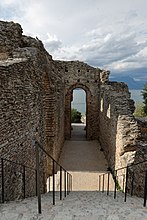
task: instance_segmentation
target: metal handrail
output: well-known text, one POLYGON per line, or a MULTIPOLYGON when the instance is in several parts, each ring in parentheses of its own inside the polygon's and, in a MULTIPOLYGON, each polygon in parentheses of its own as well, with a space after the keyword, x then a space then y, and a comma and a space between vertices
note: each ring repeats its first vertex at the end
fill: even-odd
POLYGON ((124 169, 127 169, 125 168, 135 166, 141 164, 145 162, 147 162, 147 160, 145 160, 140 162, 139 162, 135 164, 131 164, 127 166, 123 167, 117 169, 117 171, 124 169))
MULTIPOLYGON (((1 164, 1 184, 2 196, 1 200, 2 198, 2 203, 6 202, 5 201, 4 190, 5 186, 4 179, 4 161, 17 165, 21 166, 23 169, 22 176, 23 174, 23 197, 24 199, 26 198, 25 183, 26 185, 25 176, 26 168, 31 170, 35 171, 35 175, 38 175, 36 173, 36 169, 29 166, 27 166, 23 164, 16 161, 12 161, 12 160, 1 157, 0 156, 1 164)), ((36 176, 35 177, 36 180, 36 176)))
POLYGON ((40 149, 52 160, 53 164, 52 163, 53 169, 52 173, 53 175, 53 205, 55 205, 55 163, 59 166, 60 176, 60 200, 62 200, 62 171, 64 171, 64 197, 66 197, 72 189, 72 175, 62 166, 44 149, 38 141, 34 140, 33 141, 33 146, 36 147, 36 161, 37 179, 37 187, 38 205, 38 212, 40 215, 41 211, 41 201, 40 184, 40 179, 39 162, 39 149, 40 149))
MULTIPOLYGON (((139 162, 135 164, 131 164, 127 166, 119 168, 113 171, 115 172, 120 170, 127 169, 127 167, 132 167, 143 163, 147 162, 147 160, 146 160, 139 162)), ((105 174, 110 173, 108 172, 112 173, 112 170, 108 170, 108 171, 98 176, 103 176, 105 174)))
POLYGON ((4 180, 5 178, 4 161, 18 165, 22 167, 23 188, 23 198, 25 198, 26 194, 25 195, 26 187, 26 178, 25 174, 27 168, 28 169, 35 171, 36 190, 36 196, 38 196, 38 213, 41 213, 41 200, 40 181, 40 173, 39 154, 39 149, 41 150, 52 160, 53 164, 53 169, 52 173, 53 177, 53 205, 55 205, 55 164, 59 166, 60 178, 60 200, 62 200, 62 191, 64 191, 64 196, 66 197, 72 190, 72 175, 62 166, 44 149, 38 141, 34 140, 33 141, 33 146, 35 147, 36 153, 36 168, 31 167, 16 161, 12 161, 12 160, 0 157, 1 163, 1 179, 2 199, 2 203, 6 202, 5 201, 5 182, 4 180), (64 177, 64 187, 63 189, 62 182, 63 182, 62 180, 64 177), (64 174, 62 177, 62 172, 64 172, 64 174))
MULTIPOLYGON (((129 170, 130 167, 133 167, 140 164, 147 162, 147 160, 146 160, 133 164, 131 164, 127 166, 119 168, 115 170, 114 169, 114 173, 109 167, 109 170, 106 172, 100 175, 99 176, 99 191, 101 191, 101 177, 103 177, 103 183, 102 192, 104 192, 104 185, 105 177, 106 175, 110 175, 111 172, 114 182, 115 186, 114 187, 114 200, 116 197, 116 191, 119 184, 118 179, 117 180, 118 176, 117 175, 118 171, 125 169, 126 169, 125 182, 125 191, 124 189, 125 196, 124 201, 126 202, 128 186, 129 170)), ((146 206, 147 192, 147 170, 142 171, 145 172, 145 177, 144 194, 144 207, 146 206)), ((134 175, 134 171, 133 174, 131 182, 131 197, 133 194, 133 187, 134 175)), ((108 196, 109 194, 109 177, 108 177, 107 194, 108 196)))
POLYGON ((63 167, 61 168, 65 171, 68 171, 62 166, 60 166, 62 165, 58 163, 47 151, 43 148, 39 142, 35 140, 33 143, 33 145, 37 144, 42 151, 49 157, 53 160, 55 161, 58 166, 63 167))
POLYGON ((36 169, 21 163, 14 161, 1 157, 0 158, 1 159, 2 159, 8 162, 13 163, 17 165, 24 166, 29 169, 36 171, 36 169))

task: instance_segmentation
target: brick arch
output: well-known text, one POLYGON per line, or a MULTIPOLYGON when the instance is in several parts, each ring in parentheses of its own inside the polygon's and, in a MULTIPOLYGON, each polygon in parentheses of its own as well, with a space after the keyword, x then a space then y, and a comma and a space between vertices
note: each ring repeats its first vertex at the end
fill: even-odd
POLYGON ((90 128, 91 127, 92 111, 92 94, 89 87, 81 83, 77 83, 72 85, 68 88, 68 89, 65 95, 65 139, 70 139, 71 137, 71 104, 73 92, 74 89, 79 88, 84 90, 86 94, 86 135, 87 139, 94 139, 92 132, 90 128))

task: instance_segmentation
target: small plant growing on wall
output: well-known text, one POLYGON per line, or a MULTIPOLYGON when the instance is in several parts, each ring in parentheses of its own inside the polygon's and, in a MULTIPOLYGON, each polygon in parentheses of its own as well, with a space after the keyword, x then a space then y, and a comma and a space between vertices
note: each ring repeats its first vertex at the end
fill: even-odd
POLYGON ((142 93, 143 99, 144 100, 143 103, 144 103, 143 110, 146 117, 147 115, 147 82, 146 82, 143 89, 142 93))
POLYGON ((77 110, 77 109, 72 108, 71 111, 71 123, 81 123, 81 118, 82 116, 80 112, 78 111, 77 110))
POLYGON ((144 117, 145 115, 144 111, 143 110, 143 103, 137 103, 136 106, 134 114, 135 117, 144 117))

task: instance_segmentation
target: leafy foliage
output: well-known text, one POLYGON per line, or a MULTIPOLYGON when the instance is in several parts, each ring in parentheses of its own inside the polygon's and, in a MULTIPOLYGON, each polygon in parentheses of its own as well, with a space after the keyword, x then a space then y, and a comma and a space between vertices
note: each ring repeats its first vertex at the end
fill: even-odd
POLYGON ((146 117, 147 115, 147 81, 144 86, 142 93, 141 91, 143 98, 144 101, 142 102, 144 103, 143 110, 146 117))
POLYGON ((71 109, 71 122, 74 123, 81 123, 81 118, 82 116, 80 112, 78 111, 76 110, 78 109, 71 109))
POLYGON ((144 111, 143 110, 143 103, 137 103, 136 106, 134 114, 135 117, 144 117, 145 115, 144 111))

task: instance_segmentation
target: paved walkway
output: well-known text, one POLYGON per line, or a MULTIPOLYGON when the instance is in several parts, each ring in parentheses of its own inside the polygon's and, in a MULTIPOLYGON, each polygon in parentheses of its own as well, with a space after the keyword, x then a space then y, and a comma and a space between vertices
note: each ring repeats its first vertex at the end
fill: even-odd
POLYGON ((29 198, 22 201, 18 201, 12 202, 5 204, 0 204, 0 220, 147 220, 147 208, 143 208, 143 199, 140 198, 128 197, 126 203, 124 203, 124 195, 119 192, 116 199, 114 201, 112 191, 108 197, 105 193, 95 191, 98 189, 97 182, 97 174, 105 171, 107 167, 107 163, 102 152, 100 151, 100 147, 97 141, 86 141, 84 136, 85 132, 81 125, 77 128, 81 131, 79 132, 73 130, 72 137, 71 141, 66 141, 62 152, 60 160, 67 169, 72 172, 73 176, 73 188, 75 191, 71 192, 66 198, 61 201, 59 199, 59 193, 56 193, 56 204, 54 207, 52 204, 52 192, 42 195, 42 215, 37 214, 37 197, 29 198), (78 133, 78 136, 75 134, 78 133))
POLYGON ((74 123, 73 122, 72 127, 71 137, 70 141, 74 140, 75 141, 86 141, 86 129, 85 131, 86 125, 81 123, 80 124, 74 123))
POLYGON ((98 142, 99 141, 86 141, 86 137, 85 126, 84 124, 72 124, 72 129, 73 127, 72 133, 71 140, 65 142, 61 155, 60 159, 60 163, 72 174, 73 178, 73 190, 80 191, 86 190, 90 191, 97 190, 98 188, 98 174, 106 172, 108 165, 103 153, 103 152, 100 151, 100 146, 98 142))

